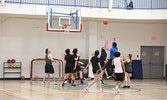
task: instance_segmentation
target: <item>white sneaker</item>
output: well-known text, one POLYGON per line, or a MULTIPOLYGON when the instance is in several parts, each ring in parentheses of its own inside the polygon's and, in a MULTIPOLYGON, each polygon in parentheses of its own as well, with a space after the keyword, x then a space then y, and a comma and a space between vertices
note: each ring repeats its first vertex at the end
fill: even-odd
POLYGON ((45 85, 47 83, 43 82, 42 81, 42 85, 45 85))
POLYGON ((108 79, 109 79, 112 77, 110 76, 105 77, 108 79))
POLYGON ((57 85, 57 82, 55 80, 54 85, 57 85))

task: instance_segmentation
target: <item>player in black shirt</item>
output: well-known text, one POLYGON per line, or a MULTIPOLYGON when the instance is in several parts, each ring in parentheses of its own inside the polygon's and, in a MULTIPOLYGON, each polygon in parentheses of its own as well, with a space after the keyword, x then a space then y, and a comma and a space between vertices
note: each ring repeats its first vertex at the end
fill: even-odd
POLYGON ((99 52, 97 49, 95 52, 95 56, 92 57, 90 61, 86 67, 83 72, 85 72, 87 68, 88 68, 90 64, 92 64, 93 70, 92 70, 94 74, 94 78, 93 82, 92 82, 88 85, 89 86, 85 88, 85 90, 88 94, 89 92, 89 90, 88 90, 91 86, 97 82, 100 89, 100 93, 104 93, 104 92, 101 87, 100 79, 100 75, 99 77, 100 73, 104 72, 103 71, 100 64, 100 59, 98 58, 99 52))
POLYGON ((81 62, 80 61, 80 57, 78 53, 78 49, 76 48, 74 48, 73 51, 73 55, 76 62, 77 63, 76 68, 74 72, 77 72, 75 71, 79 72, 80 76, 81 85, 84 85, 82 72, 81 69, 80 64, 84 64, 81 62))
POLYGON ((65 74, 62 86, 66 85, 65 84, 66 79, 68 78, 70 73, 72 73, 72 68, 74 60, 73 54, 72 56, 70 53, 70 49, 66 49, 65 52, 66 54, 64 60, 65 70, 65 74))

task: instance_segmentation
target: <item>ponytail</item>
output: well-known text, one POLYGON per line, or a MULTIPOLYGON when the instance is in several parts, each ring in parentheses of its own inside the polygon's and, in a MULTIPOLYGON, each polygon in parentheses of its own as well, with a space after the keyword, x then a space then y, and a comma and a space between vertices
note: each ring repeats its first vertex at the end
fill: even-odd
POLYGON ((132 63, 132 54, 129 54, 129 58, 131 63, 132 63))

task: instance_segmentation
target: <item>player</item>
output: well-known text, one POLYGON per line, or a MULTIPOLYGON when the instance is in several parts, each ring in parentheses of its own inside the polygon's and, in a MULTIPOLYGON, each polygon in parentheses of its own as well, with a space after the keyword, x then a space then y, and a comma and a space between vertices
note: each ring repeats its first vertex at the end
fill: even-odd
POLYGON ((111 73, 113 77, 114 73, 113 75, 114 71, 113 68, 114 70, 114 66, 112 65, 112 61, 115 57, 114 53, 118 51, 118 49, 117 44, 115 39, 114 37, 114 42, 112 44, 112 48, 108 48, 108 40, 106 39, 105 45, 105 49, 109 51, 110 51, 110 58, 107 63, 108 67, 111 68, 111 73))
POLYGON ((95 52, 95 56, 92 57, 90 61, 86 67, 83 72, 85 72, 87 68, 88 68, 90 64, 92 64, 93 70, 92 70, 94 75, 94 79, 93 82, 92 82, 88 85, 89 86, 84 89, 88 94, 89 92, 89 88, 94 84, 97 82, 98 85, 100 89, 99 93, 100 91, 100 93, 104 93, 104 91, 102 89, 100 81, 100 75, 99 77, 100 73, 104 72, 103 71, 100 64, 100 59, 98 58, 99 52, 97 49, 95 52))
POLYGON ((74 59, 73 55, 70 54, 70 49, 66 49, 65 52, 66 54, 64 59, 65 73, 64 79, 62 85, 64 87, 66 79, 68 79, 69 75, 72 71, 72 68, 74 59))
POLYGON ((55 86, 56 84, 57 86, 57 84, 54 73, 54 69, 52 63, 52 62, 56 62, 57 61, 53 59, 51 53, 51 51, 47 48, 45 51, 46 54, 45 59, 46 64, 45 65, 45 74, 43 78, 43 83, 41 84, 45 85, 46 83, 45 84, 45 79, 48 74, 52 74, 55 86))
POLYGON ((81 83, 79 84, 84 85, 82 72, 81 69, 80 64, 81 64, 85 65, 81 62, 80 61, 80 57, 78 53, 78 49, 76 48, 73 49, 73 54, 74 58, 77 63, 77 66, 75 71, 79 72, 80 76, 80 79, 81 83))
POLYGON ((115 57, 112 61, 112 65, 115 65, 115 75, 116 79, 114 80, 118 83, 116 83, 116 87, 112 89, 114 90, 116 94, 120 94, 120 92, 119 88, 122 84, 124 80, 124 78, 125 68, 124 63, 122 58, 120 58, 120 52, 116 52, 114 53, 116 58, 115 57))
MULTIPOLYGON (((103 46, 101 49, 100 63, 103 71, 104 72, 105 72, 107 78, 110 78, 106 70, 105 62, 106 60, 107 54, 103 46)), ((103 77, 104 73, 101 73, 101 83, 104 84, 103 79, 103 77)))
POLYGON ((125 75, 125 84, 123 88, 130 88, 130 80, 131 74, 133 70, 132 67, 132 54, 128 54, 128 59, 125 60, 125 65, 126 63, 125 70, 126 70, 125 75))

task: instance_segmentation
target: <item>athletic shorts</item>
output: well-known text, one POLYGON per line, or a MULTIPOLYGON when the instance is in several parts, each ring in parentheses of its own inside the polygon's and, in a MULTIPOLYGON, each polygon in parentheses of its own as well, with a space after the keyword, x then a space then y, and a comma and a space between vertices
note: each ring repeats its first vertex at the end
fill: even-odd
POLYGON ((124 73, 115 73, 115 81, 124 81, 124 73))
POLYGON ((49 64, 46 63, 45 66, 45 73, 54 73, 53 65, 49 64))
POLYGON ((100 69, 96 70, 93 70, 93 74, 96 75, 94 74, 99 75, 101 73, 100 69))
POLYGON ((81 71, 81 67, 79 66, 77 66, 76 69, 77 72, 81 71))
POLYGON ((68 64, 65 68, 65 73, 72 73, 72 69, 70 65, 68 67, 68 64))

